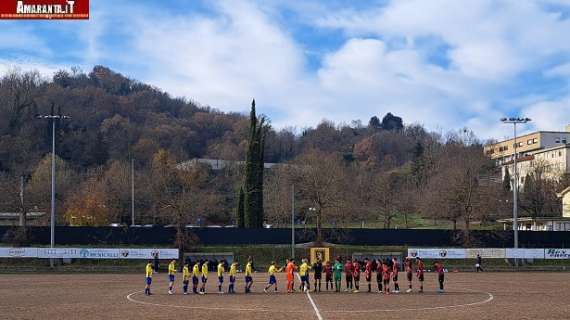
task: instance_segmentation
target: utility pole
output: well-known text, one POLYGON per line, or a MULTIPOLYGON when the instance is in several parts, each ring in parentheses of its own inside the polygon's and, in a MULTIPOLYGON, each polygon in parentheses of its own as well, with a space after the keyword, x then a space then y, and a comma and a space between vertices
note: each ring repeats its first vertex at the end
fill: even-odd
MULTIPOLYGON (((531 121, 531 118, 502 118, 501 121, 508 124, 513 124, 514 138, 513 165, 513 182, 513 221, 514 243, 514 248, 517 249, 518 247, 518 186, 519 182, 517 164, 517 156, 518 158, 517 149, 518 145, 517 138, 517 124, 523 124, 531 121)), ((518 260, 519 259, 515 258, 515 264, 518 268, 518 260)))
MULTIPOLYGON (((56 120, 65 119, 70 119, 70 117, 65 115, 59 114, 54 114, 54 105, 52 102, 51 109, 51 113, 48 115, 36 115, 36 118, 41 119, 47 119, 51 121, 52 127, 52 144, 51 179, 51 203, 50 226, 50 248, 54 248, 55 244, 55 232, 56 218, 55 205, 56 183, 55 173, 56 167, 55 158, 56 136, 56 120)), ((50 257, 50 267, 54 268, 54 259, 50 257)))
POLYGON ((291 188, 291 258, 295 257, 295 206, 295 196, 294 185, 292 185, 291 188))
POLYGON ((131 157, 131 226, 135 226, 135 196, 134 177, 135 173, 134 172, 134 158, 131 157))
POLYGON ((20 209, 21 211, 19 224, 20 226, 25 228, 26 224, 26 212, 24 204, 24 180, 25 178, 23 174, 20 178, 20 194, 19 192, 20 200, 20 209))

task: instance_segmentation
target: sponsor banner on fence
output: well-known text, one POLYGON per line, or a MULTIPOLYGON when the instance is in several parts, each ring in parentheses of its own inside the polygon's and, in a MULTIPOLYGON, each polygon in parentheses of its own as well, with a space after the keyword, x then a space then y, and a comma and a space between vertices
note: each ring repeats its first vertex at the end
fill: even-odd
POLYGON ((545 259, 570 259, 570 249, 545 249, 545 259))
POLYGON ((545 255, 544 256, 545 250, 546 249, 534 249, 516 248, 518 249, 512 248, 507 248, 506 250, 505 257, 508 258, 530 259, 544 259, 545 255))
POLYGON ((159 259, 178 259, 178 249, 142 249, 120 248, 0 248, 0 257, 8 258, 11 257, 36 258, 59 258, 82 259, 152 259, 157 255, 159 259))
POLYGON ((465 259, 466 255, 466 250, 461 248, 458 249, 454 248, 408 248, 408 256, 413 257, 419 257, 423 259, 465 259))
POLYGON ((506 254, 506 249, 504 248, 474 248, 470 249, 466 249, 466 255, 468 259, 474 259, 479 255, 483 258, 489 258, 493 259, 500 258, 505 258, 506 254))
POLYGON ((25 247, 17 248, 10 248, 0 247, 0 257, 7 258, 24 258, 37 257, 37 248, 23 248, 25 247))

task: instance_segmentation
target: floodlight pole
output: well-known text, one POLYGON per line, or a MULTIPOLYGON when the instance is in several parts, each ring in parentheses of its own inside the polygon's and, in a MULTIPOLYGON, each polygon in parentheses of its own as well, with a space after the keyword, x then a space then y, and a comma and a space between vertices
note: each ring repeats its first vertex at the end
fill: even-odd
POLYGON ((519 177, 518 179, 517 157, 518 157, 517 150, 518 144, 516 140, 517 138, 517 122, 514 122, 513 125, 515 145, 514 146, 514 158, 513 163, 514 169, 513 167, 515 181, 513 191, 513 218, 514 240, 514 248, 518 248, 518 185, 519 177))
MULTIPOLYGON (((55 244, 55 235, 56 213, 55 203, 56 185, 55 183, 56 179, 55 174, 56 170, 55 146, 56 145, 55 136, 56 131, 55 128, 55 118, 52 118, 52 148, 51 171, 51 213, 50 220, 50 248, 54 248, 55 244)), ((54 267, 54 262, 53 257, 50 261, 50 267, 54 267)), ((52 117, 53 115, 53 109, 52 111, 52 117)))
MULTIPOLYGON (((531 121, 531 118, 502 118, 501 121, 508 124, 513 124, 514 140, 513 165, 513 175, 514 173, 513 182, 513 222, 514 244, 514 248, 517 249, 518 247, 518 185, 519 177, 518 179, 517 158, 518 157, 517 150, 518 145, 517 140, 517 124, 523 124, 531 121)), ((519 259, 515 258, 515 264, 518 268, 518 260, 519 259)))
MULTIPOLYGON (((56 169, 55 154, 56 140, 55 136, 56 132, 56 120, 65 119, 69 119, 70 117, 65 115, 59 114, 56 115, 54 112, 54 106, 52 103, 51 109, 51 113, 48 115, 37 115, 36 118, 41 119, 47 119, 51 121, 52 125, 52 148, 51 171, 51 202, 50 225, 50 248, 54 248, 55 244, 55 236, 56 214, 55 202, 56 188, 56 180, 55 173, 56 169)), ((50 257, 50 267, 54 268, 54 259, 50 257)))

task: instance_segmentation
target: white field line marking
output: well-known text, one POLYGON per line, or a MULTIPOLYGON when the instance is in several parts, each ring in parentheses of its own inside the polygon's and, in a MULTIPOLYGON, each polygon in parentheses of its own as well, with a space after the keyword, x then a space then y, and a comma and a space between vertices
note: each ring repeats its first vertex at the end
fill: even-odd
MULTIPOLYGON (((470 303, 444 306, 412 308, 386 309, 362 310, 328 310, 324 312, 337 313, 368 313, 385 312, 420 311, 424 311, 456 308, 480 305, 488 303, 495 299, 492 293, 465 289, 475 293, 487 294, 488 298, 484 300, 470 303)), ((169 307, 187 309, 212 310, 218 310, 250 312, 267 312, 272 313, 276 312, 297 313, 305 313, 305 311, 291 310, 293 311, 285 310, 273 310, 265 308, 235 308, 213 307, 206 307, 188 306, 165 304, 154 303, 137 300, 131 297, 137 294, 143 293, 143 291, 136 291, 126 296, 127 300, 134 303, 145 305, 164 307, 169 307)), ((307 296, 311 304, 318 319, 323 320, 323 318, 308 291, 307 296)))
POLYGON ((165 307, 169 307, 187 309, 210 310, 226 311, 247 312, 257 312, 280 313, 310 313, 310 311, 290 310, 276 310, 265 307, 255 308, 242 308, 220 307, 209 307, 189 306, 170 304, 162 304, 142 301, 134 299, 133 296, 143 293, 145 291, 136 291, 127 295, 126 297, 128 301, 138 304, 154 306, 165 307))
POLYGON ((170 307, 188 309, 214 310, 219 310, 242 311, 248 311, 252 312, 252 311, 256 312, 263 311, 270 311, 270 310, 259 308, 235 308, 213 307, 207 307, 187 306, 175 305, 146 302, 135 299, 131 297, 144 291, 136 291, 131 293, 126 296, 127 300, 128 300, 134 303, 145 305, 157 306, 164 307, 170 307))
MULTIPOLYGON (((320 312, 312 298, 309 292, 309 290, 307 290, 306 293, 307 297, 313 308, 318 319, 319 320, 323 320, 323 318, 320 313, 320 312)), ((301 279, 298 273, 296 274, 299 280, 300 282, 301 280, 301 279)))
POLYGON ((410 308, 390 309, 385 309, 363 310, 328 310, 325 312, 338 313, 364 313, 387 312, 391 312, 414 311, 424 311, 445 309, 465 307, 485 304, 491 302, 494 298, 493 294, 489 293, 490 292, 477 291, 466 289, 471 292, 476 293, 486 294, 488 296, 487 299, 480 301, 469 303, 453 305, 444 306, 428 307, 410 308))

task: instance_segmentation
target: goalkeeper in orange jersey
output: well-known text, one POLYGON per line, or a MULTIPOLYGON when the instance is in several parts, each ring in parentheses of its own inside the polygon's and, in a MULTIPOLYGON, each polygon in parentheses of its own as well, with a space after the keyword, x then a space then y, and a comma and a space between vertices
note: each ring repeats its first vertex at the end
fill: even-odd
POLYGON ((285 269, 287 280, 287 292, 291 294, 294 290, 294 273, 296 269, 295 263, 293 258, 287 260, 287 264, 285 269))

